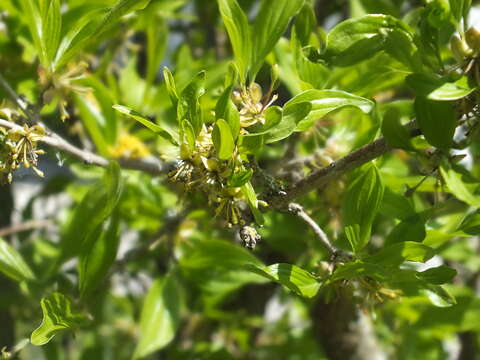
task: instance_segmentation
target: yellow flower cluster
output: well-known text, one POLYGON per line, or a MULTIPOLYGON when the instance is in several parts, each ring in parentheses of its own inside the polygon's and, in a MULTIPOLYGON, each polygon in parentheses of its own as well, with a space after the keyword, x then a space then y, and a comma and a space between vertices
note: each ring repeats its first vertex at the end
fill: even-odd
MULTIPOLYGON (((195 141, 195 146, 192 150, 188 143, 182 143, 180 147, 180 157, 175 168, 169 175, 172 181, 185 183, 187 190, 200 189, 208 196, 209 204, 214 205, 216 209, 215 216, 223 216, 226 220, 227 226, 242 225, 246 224, 242 214, 242 205, 244 198, 241 188, 229 185, 228 180, 233 173, 244 170, 242 161, 236 150, 230 160, 220 160, 216 154, 212 137, 213 126, 203 126, 195 141)), ((265 111, 275 100, 277 96, 273 96, 262 104, 262 91, 259 85, 254 82, 250 87, 234 91, 232 99, 240 114, 240 134, 247 134, 249 127, 258 123, 265 124, 265 111)))
POLYGON ((43 155, 45 151, 37 149, 37 142, 45 135, 45 131, 41 126, 37 125, 30 127, 26 125, 20 128, 7 130, 0 127, 0 183, 11 183, 12 179, 12 173, 22 165, 26 168, 31 168, 38 176, 43 177, 44 173, 37 168, 38 160, 38 155, 43 155))

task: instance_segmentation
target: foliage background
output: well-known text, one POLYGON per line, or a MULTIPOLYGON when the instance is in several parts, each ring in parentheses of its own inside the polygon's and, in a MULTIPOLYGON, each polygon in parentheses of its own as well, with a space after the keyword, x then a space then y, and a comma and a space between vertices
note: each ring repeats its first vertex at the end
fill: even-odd
MULTIPOLYGON (((478 213, 479 135, 474 131, 467 148, 432 154, 430 137, 411 140, 415 150, 394 150, 374 161, 383 195, 372 211, 372 236, 366 235, 367 248, 355 255, 361 260, 391 245, 414 241, 425 253, 404 256, 397 265, 406 273, 441 267, 425 290, 416 288, 418 281, 398 280, 388 267, 398 260, 398 253, 381 253, 373 263, 386 266, 365 275, 356 269, 334 280, 328 278, 331 255, 301 218, 285 211, 266 211, 264 226, 258 229, 262 239, 253 252, 243 248, 235 229, 229 229, 207 204, 204 194, 195 191, 185 194, 181 186, 143 171, 126 170, 110 164, 106 169, 85 164, 67 153, 50 148, 37 165, 46 175, 41 181, 28 168, 16 171, 13 182, 0 187, 0 246, 0 349, 21 359, 126 359, 147 357, 162 359, 327 359, 328 335, 354 333, 353 348, 374 349, 358 358, 427 359, 474 359, 479 357, 480 303, 477 295, 480 270, 478 213), (300 267, 274 273, 277 283, 257 269, 282 262, 300 267), (460 164, 444 166, 443 182, 438 165, 455 152, 468 155, 460 164), (31 335, 43 320, 41 303, 58 328, 49 328, 31 335), (359 331, 338 326, 345 314, 354 314, 359 331), (88 268, 89 254, 101 254, 98 267, 88 268), (92 230, 86 251, 79 243, 92 230), (46 344, 39 347, 28 343, 31 337, 46 344), (404 193, 419 184, 410 198, 404 193), (48 341, 51 329, 59 333, 48 341)), ((0 73, 16 92, 23 95, 48 127, 78 147, 125 163, 145 159, 158 166, 158 159, 170 164, 179 151, 166 140, 111 107, 118 103, 143 114, 170 133, 178 126, 162 70, 167 65, 173 72, 178 89, 182 89, 202 70, 206 70, 205 95, 199 100, 206 122, 216 121, 213 111, 222 92, 233 54, 216 0, 179 0, 123 1, 121 16, 110 18, 103 29, 99 9, 115 6, 115 0, 64 0, 56 3, 63 19, 59 29, 54 15, 43 14, 50 22, 46 28, 47 40, 35 39, 36 18, 30 0, 2 0, 0 7, 0 73), (60 62, 48 51, 83 23, 82 43, 60 62)), ((449 45, 451 34, 461 28, 453 13, 452 1, 308 0, 296 23, 302 50, 291 42, 291 26, 268 55, 256 79, 266 92, 271 83, 271 65, 279 64, 278 106, 309 89, 339 89, 376 102, 375 114, 350 106, 315 119, 284 140, 261 148, 255 155, 259 167, 286 186, 381 136, 380 126, 387 140, 395 141, 398 128, 382 126, 390 113, 404 124, 419 114, 413 103, 426 79, 406 78, 412 74, 443 74, 458 66, 449 45), (421 66, 399 43, 360 59, 333 58, 325 69, 319 51, 329 30, 344 20, 370 14, 387 14, 411 24, 423 16, 435 30, 437 48, 431 50, 420 25, 414 28, 425 48, 421 66)), ((339 249, 352 251, 344 229, 359 210, 347 207, 360 202, 348 188, 360 172, 337 178, 297 199, 339 249)), ((239 0, 239 4, 251 21, 257 15, 261 0, 239 0)), ((258 168, 252 180, 259 196, 270 190, 258 168)), ((15 108, 4 88, 1 92, 3 120, 7 108, 15 108)), ((470 85, 461 97, 476 104, 476 86, 470 85)), ((475 1, 470 12, 471 24, 480 10, 475 1)), ((354 262, 349 258, 335 262, 336 266, 354 262)), ((400 148, 410 147, 399 134, 400 148)))

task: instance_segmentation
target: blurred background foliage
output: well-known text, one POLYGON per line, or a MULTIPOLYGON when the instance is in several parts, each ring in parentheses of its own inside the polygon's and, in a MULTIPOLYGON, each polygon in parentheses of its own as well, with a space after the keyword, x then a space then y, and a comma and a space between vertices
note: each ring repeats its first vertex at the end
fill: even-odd
MULTIPOLYGON (((38 164, 46 176, 40 180, 26 170, 17 171, 12 184, 0 187, 0 232, 3 238, 2 247, 13 246, 32 270, 30 280, 26 273, 0 277, 0 349, 21 359, 126 359, 147 357, 154 359, 327 359, 318 337, 318 327, 335 328, 316 314, 318 299, 303 298, 246 268, 245 264, 291 263, 318 275, 329 255, 301 219, 282 212, 266 212, 261 241, 253 252, 240 247, 233 230, 220 226, 201 193, 186 193, 165 178, 122 169, 123 190, 111 212, 100 194, 118 191, 111 179, 121 176, 113 165, 106 170, 85 165, 59 152, 49 151, 38 164), (97 226, 115 250, 106 278, 83 292, 77 268, 75 244, 87 227, 97 226), (42 322, 42 306, 47 313, 57 308, 68 320, 57 329, 74 328, 74 332, 62 331, 41 348, 24 341, 42 322), (29 226, 25 231, 7 231, 27 222, 29 226), (108 222, 100 218, 103 210, 108 211, 108 222)), ((214 120, 212 112, 221 94, 232 53, 216 0, 162 0, 140 1, 122 17, 98 30, 103 9, 114 5, 116 0, 61 0, 62 23, 57 42, 70 33, 81 34, 85 39, 76 51, 59 59, 40 58, 30 28, 36 24, 26 0, 1 0, 0 5, 0 70, 11 85, 32 104, 41 104, 41 119, 52 129, 76 145, 108 157, 136 159, 153 156, 169 162, 178 154, 169 142, 111 108, 118 103, 144 114, 167 130, 175 128, 176 121, 161 69, 166 65, 173 71, 177 87, 182 90, 199 71, 206 70, 206 93, 200 100, 206 122, 214 120), (55 79, 48 78, 46 65, 56 67, 55 79)), ((400 149, 381 158, 376 162, 385 187, 384 199, 373 227, 369 253, 403 240, 422 242, 435 250, 435 256, 424 265, 405 263, 404 268, 418 271, 445 264, 457 270, 457 276, 445 287, 457 303, 447 307, 438 307, 425 295, 363 298, 362 310, 372 315, 371 330, 387 359, 479 359, 480 301, 477 296, 480 270, 478 228, 458 229, 471 206, 453 198, 434 175, 421 182, 431 169, 431 163, 400 149), (411 198, 404 197, 406 186, 413 187, 421 183, 411 198)), ((404 120, 414 118, 413 91, 404 81, 411 71, 405 64, 382 51, 353 66, 331 67, 324 78, 319 69, 300 73, 288 30, 271 51, 256 80, 265 90, 269 87, 270 65, 279 64, 278 106, 307 89, 336 88, 376 101, 381 115, 394 108, 404 120)), ((351 108, 332 113, 285 140, 265 147, 256 156, 261 167, 287 184, 375 139, 379 118, 351 108)), ((343 20, 371 13, 390 14, 413 26, 426 1, 368 0, 309 0, 314 31, 301 40, 304 53, 314 59, 329 30, 343 20)), ((347 184, 343 177, 303 197, 301 203, 340 249, 350 249, 342 227, 342 202, 347 184)), ((447 43, 456 26, 441 19, 440 46, 441 63, 455 64, 447 43)), ((471 146, 465 173, 475 179, 480 176, 478 141, 471 146)), ((238 0, 243 10, 253 20, 260 6, 258 0, 238 0)), ((449 1, 433 0, 426 3, 440 13, 449 1)), ((473 22, 480 11, 474 1, 471 12, 473 22)), ((426 147, 425 140, 415 139, 415 146, 426 147)), ((38 339, 50 336, 37 332, 38 339)), ((0 98, 8 98, 1 89, 0 98)))

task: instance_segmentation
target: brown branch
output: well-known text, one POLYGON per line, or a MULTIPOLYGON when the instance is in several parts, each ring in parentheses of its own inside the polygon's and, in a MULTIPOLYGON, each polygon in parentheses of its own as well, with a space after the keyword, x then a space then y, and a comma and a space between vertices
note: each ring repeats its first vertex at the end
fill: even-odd
POLYGON ((21 224, 9 226, 8 227, 0 228, 0 237, 3 237, 17 233, 36 229, 47 228, 53 225, 53 222, 49 220, 32 220, 21 224))
POLYGON ((289 212, 296 215, 300 218, 311 227, 317 237, 325 248, 329 251, 330 255, 333 255, 339 252, 339 251, 330 241, 328 237, 324 231, 320 227, 305 211, 301 205, 294 203, 290 203, 288 207, 289 212))
MULTIPOLYGON (((110 160, 106 158, 86 150, 78 148, 57 134, 51 131, 47 131, 47 135, 41 138, 39 141, 44 143, 63 152, 71 155, 81 160, 86 164, 94 165, 103 167, 107 166, 110 160)), ((133 160, 122 159, 118 160, 121 167, 125 169, 137 170, 148 173, 152 175, 160 175, 164 174, 168 171, 168 167, 164 163, 152 158, 153 159, 133 160)), ((21 126, 6 120, 0 119, 0 126, 9 129, 21 129, 21 126)))
MULTIPOLYGON (((284 195, 274 195, 268 198, 267 201, 273 209, 283 209, 287 208, 289 203, 295 199, 325 185, 327 183, 338 178, 349 171, 359 167, 364 164, 374 159, 376 159, 394 148, 387 144, 386 140, 382 137, 356 150, 344 157, 333 162, 327 166, 314 171, 304 178, 288 187, 284 195)), ((405 126, 410 129, 410 133, 411 137, 419 136, 421 133, 419 129, 413 127, 416 123, 413 121, 405 126)))
POLYGON ((28 107, 28 103, 17 94, 13 89, 8 82, 3 76, 0 72, 0 87, 2 87, 10 98, 11 98, 24 114, 28 119, 31 122, 33 122, 33 118, 31 112, 30 112, 28 107))

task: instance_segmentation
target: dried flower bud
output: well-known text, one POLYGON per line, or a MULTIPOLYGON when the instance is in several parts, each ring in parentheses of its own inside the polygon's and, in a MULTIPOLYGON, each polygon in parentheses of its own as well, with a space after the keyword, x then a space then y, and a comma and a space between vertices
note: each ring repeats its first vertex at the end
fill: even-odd
POLYGON ((256 229, 250 226, 242 226, 239 232, 240 237, 245 247, 249 248, 250 249, 254 249, 257 243, 257 242, 261 240, 261 236, 257 233, 256 229))

